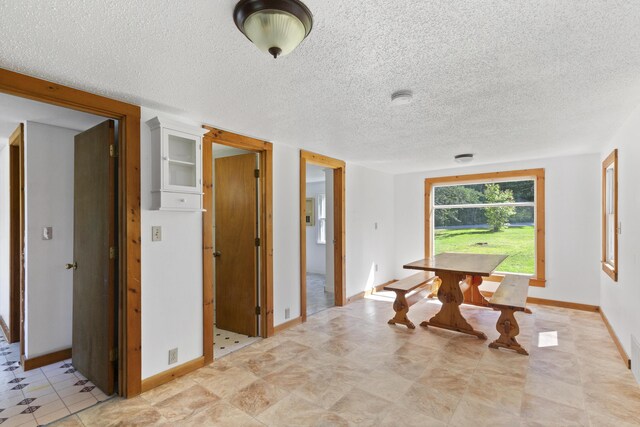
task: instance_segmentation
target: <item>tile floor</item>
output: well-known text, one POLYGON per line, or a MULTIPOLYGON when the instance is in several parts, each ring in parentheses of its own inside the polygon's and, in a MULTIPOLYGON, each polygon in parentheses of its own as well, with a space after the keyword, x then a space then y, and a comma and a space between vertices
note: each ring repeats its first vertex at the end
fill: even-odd
POLYGON ((333 307, 335 301, 333 292, 326 292, 325 287, 326 279, 324 274, 307 273, 306 278, 307 294, 307 316, 315 314, 328 308, 333 307))
POLYGON ((221 358, 229 354, 261 340, 261 337, 250 337, 246 335, 219 329, 214 325, 214 356, 216 360, 221 358))
MULTIPOLYGON (((113 399, 87 409, 64 420, 58 426, 172 425, 269 426, 445 426, 501 425, 506 426, 623 426, 640 425, 640 388, 624 365, 599 315, 595 313, 532 305, 533 314, 517 313, 521 328, 520 342, 531 352, 529 357, 506 351, 488 349, 488 343, 466 335, 434 328, 409 330, 403 326, 392 326, 385 323, 392 315, 391 298, 377 293, 373 299, 359 300, 345 307, 328 309, 313 316, 306 323, 254 344, 183 377, 129 400, 113 399)), ((462 305, 462 311, 471 323, 494 339, 498 311, 462 305)), ((423 300, 411 307, 409 316, 416 324, 436 313, 439 307, 437 301, 423 300)))
POLYGON ((107 396, 72 367, 71 360, 60 362, 36 369, 24 372, 18 363, 19 357, 19 343, 8 344, 2 336, 0 342, 0 423, 2 427, 9 426, 34 426, 47 424, 65 417, 107 399, 107 396))

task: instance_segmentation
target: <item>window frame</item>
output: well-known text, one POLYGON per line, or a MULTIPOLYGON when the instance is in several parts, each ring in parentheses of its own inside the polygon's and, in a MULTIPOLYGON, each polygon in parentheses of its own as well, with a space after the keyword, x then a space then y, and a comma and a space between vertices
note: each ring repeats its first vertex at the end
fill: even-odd
POLYGON ((316 243, 320 245, 326 245, 326 193, 320 193, 316 195, 316 211, 317 213, 316 217, 317 221, 316 222, 317 232, 316 239, 316 243), (322 234, 324 230, 324 237, 322 234), (324 206, 321 205, 324 204, 324 206), (323 215, 320 214, 323 213, 323 215))
MULTIPOLYGON (((433 257, 434 239, 435 233, 433 216, 435 211, 434 202, 434 187, 449 185, 481 184, 530 179, 534 180, 535 190, 535 221, 534 225, 535 233, 535 274, 530 278, 529 285, 537 287, 545 287, 546 281, 545 249, 546 245, 545 238, 545 168, 532 169, 449 176, 425 178, 425 258, 433 257)), ((501 273, 495 273, 486 280, 501 281, 505 274, 501 273)))
POLYGON ((602 163, 602 221, 602 248, 601 263, 603 271, 615 282, 618 282, 619 261, 618 250, 619 220, 618 197, 618 171, 619 167, 618 160, 618 150, 614 149, 602 163), (607 184, 606 177, 607 171, 612 164, 613 166, 613 218, 614 224, 613 247, 613 266, 607 261, 607 184))

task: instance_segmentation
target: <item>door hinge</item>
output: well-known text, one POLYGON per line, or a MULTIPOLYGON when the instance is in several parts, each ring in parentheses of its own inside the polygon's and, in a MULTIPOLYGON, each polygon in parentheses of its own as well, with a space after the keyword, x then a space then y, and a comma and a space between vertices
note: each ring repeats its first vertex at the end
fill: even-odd
POLYGON ((255 310, 255 314, 258 315, 262 314, 261 313, 261 307, 257 306, 256 306, 255 310))
POLYGON ((110 259, 115 259, 117 256, 117 249, 115 246, 111 246, 109 249, 109 255, 110 259))
POLYGON ((111 157, 118 157, 118 153, 117 148, 115 145, 116 144, 110 144, 109 148, 109 152, 111 157))
POLYGON ((259 178, 260 176, 260 171, 259 169, 255 169, 254 172, 254 174, 255 178, 259 178))
POLYGON ((118 359, 118 353, 117 348, 113 348, 115 349, 110 350, 109 355, 109 361, 112 362, 117 361, 118 359))
POLYGON ((255 246, 259 247, 261 244, 260 238, 256 238, 255 241, 255 246))

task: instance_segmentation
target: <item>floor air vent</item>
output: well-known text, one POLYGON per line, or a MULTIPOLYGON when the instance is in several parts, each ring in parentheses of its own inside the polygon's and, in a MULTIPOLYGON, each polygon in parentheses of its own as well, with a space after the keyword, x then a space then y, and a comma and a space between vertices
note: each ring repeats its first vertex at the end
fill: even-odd
POLYGON ((640 383, 640 344, 635 336, 631 335, 631 369, 637 381, 640 383))

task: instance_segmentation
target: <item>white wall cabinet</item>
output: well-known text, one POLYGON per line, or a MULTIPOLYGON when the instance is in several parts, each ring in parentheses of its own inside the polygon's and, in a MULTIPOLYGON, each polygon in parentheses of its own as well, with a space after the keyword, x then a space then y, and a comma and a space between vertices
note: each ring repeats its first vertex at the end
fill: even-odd
POLYGON ((151 131, 152 163, 152 209, 178 211, 202 211, 202 137, 208 130, 193 126, 156 117, 146 122, 151 131))

